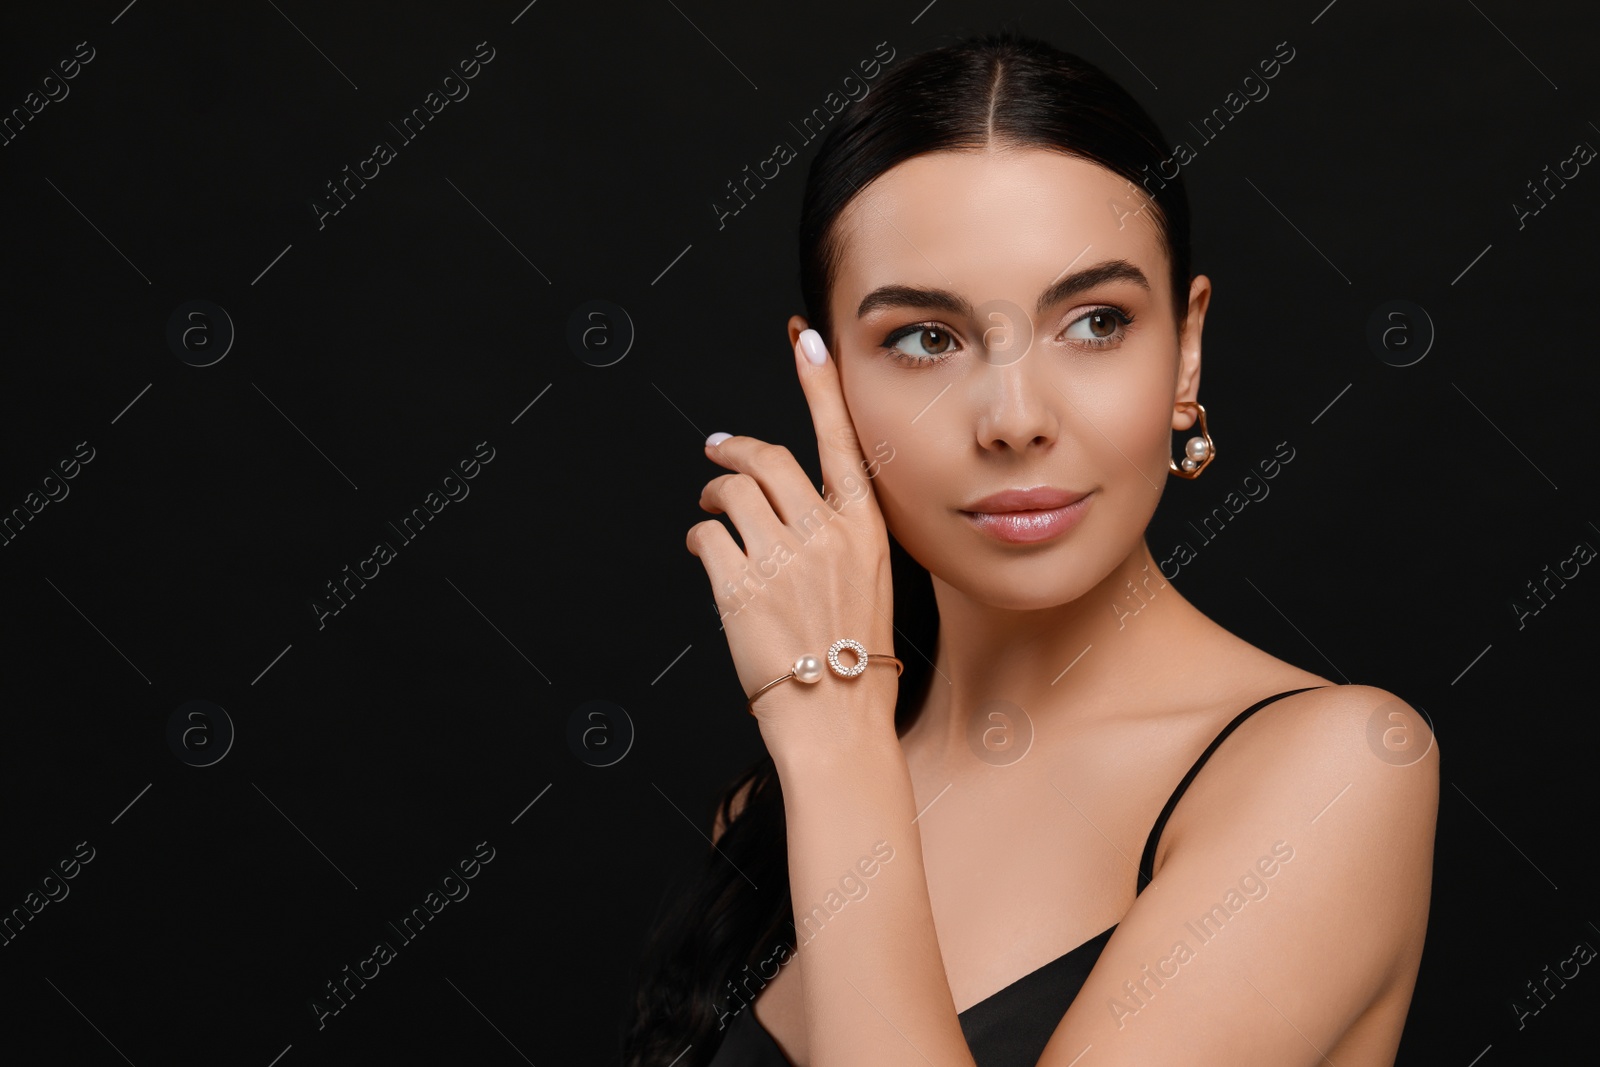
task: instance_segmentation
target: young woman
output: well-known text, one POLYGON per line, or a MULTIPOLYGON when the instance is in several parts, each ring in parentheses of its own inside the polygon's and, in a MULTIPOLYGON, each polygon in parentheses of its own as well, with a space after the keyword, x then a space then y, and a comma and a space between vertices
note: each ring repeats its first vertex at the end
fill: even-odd
POLYGON ((752 435, 713 434, 704 454, 728 471, 707 483, 699 505, 733 524, 709 518, 687 532, 723 609, 725 636, 769 755, 722 794, 703 871, 660 921, 623 1048, 627 1064, 1130 1067, 1154 1064, 1392 1064, 1421 958, 1429 902, 1439 754, 1416 711, 1383 689, 1332 682, 1257 649, 1209 620, 1163 576, 1143 537, 1169 476, 1201 477, 1217 453, 1198 396, 1209 278, 1190 275, 1187 202, 1156 125, 1131 97, 1091 64, 1035 40, 1002 33, 911 57, 838 117, 811 164, 799 232, 805 312, 787 324, 797 373, 811 412, 824 483, 820 494, 787 448, 752 435))

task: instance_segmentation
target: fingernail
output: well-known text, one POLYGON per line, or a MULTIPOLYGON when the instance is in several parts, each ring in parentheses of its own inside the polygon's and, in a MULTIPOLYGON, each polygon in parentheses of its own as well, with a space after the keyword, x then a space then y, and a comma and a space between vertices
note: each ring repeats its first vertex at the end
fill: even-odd
POLYGON ((719 444, 728 439, 734 435, 724 432, 717 432, 710 435, 706 440, 706 446, 714 446, 719 444))
POLYGON ((800 344, 805 355, 814 365, 821 365, 826 359, 826 347, 819 333, 813 329, 808 328, 799 335, 800 344))

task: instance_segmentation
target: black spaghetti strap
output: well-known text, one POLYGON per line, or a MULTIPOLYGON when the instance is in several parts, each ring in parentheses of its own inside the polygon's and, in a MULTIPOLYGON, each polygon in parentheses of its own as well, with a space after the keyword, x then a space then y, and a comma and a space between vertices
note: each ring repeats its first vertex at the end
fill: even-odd
POLYGON ((1267 697, 1241 712, 1224 728, 1202 753, 1176 787, 1158 817, 1149 836, 1140 861, 1136 886, 1136 895, 1152 882, 1153 874, 1153 865, 1160 835, 1179 800, 1208 759, 1227 737, 1246 719, 1260 709, 1281 698, 1324 686, 1310 686, 1283 692, 1267 697))

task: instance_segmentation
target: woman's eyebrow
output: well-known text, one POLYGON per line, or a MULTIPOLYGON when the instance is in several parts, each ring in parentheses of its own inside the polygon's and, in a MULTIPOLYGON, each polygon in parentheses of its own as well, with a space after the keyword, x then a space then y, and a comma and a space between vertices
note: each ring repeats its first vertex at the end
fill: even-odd
MULTIPOLYGON (((1149 291, 1151 286, 1145 274, 1134 264, 1124 259, 1114 259, 1092 265, 1060 278, 1041 293, 1036 304, 1036 312, 1042 315, 1057 303, 1085 290, 1114 281, 1129 281, 1149 291)), ((862 318, 869 312, 880 308, 897 307, 921 307, 939 310, 961 317, 970 317, 973 311, 969 301, 957 294, 942 288, 892 284, 879 287, 866 295, 858 306, 857 317, 862 318)))

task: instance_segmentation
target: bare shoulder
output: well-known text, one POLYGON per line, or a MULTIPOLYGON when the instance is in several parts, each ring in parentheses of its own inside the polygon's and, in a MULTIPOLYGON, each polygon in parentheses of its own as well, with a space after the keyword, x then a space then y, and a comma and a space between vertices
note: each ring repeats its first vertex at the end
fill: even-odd
POLYGON ((1155 865, 1158 880, 1163 862, 1192 871, 1224 871, 1228 859, 1241 859, 1253 842, 1260 851, 1275 846, 1298 857, 1296 898, 1306 921, 1324 921, 1331 951, 1343 942, 1351 1009, 1398 983, 1409 987, 1417 969, 1430 902, 1433 851, 1439 800, 1439 744, 1424 713, 1391 691, 1369 685, 1329 684, 1280 698, 1246 719, 1214 753, 1184 799, 1155 865))
POLYGON ((1250 701, 1273 694, 1288 693, 1246 719, 1216 752, 1193 786, 1204 792, 1200 779, 1209 778, 1211 786, 1232 791, 1228 780, 1238 778, 1264 783, 1278 778, 1260 774, 1269 765, 1286 784, 1298 781, 1306 788, 1321 775, 1343 776, 1352 789, 1363 786, 1358 802, 1372 805, 1374 816, 1397 804, 1410 808, 1438 790, 1438 744, 1427 716, 1392 691, 1364 684, 1340 684, 1278 658, 1220 627, 1204 653, 1209 694, 1228 693, 1220 713, 1230 717, 1250 701))
MULTIPOLYGON (((1233 746, 1235 754, 1248 747, 1253 755, 1269 754, 1274 762, 1292 773, 1341 773, 1374 787, 1374 791, 1396 799, 1437 785, 1439 745, 1425 714, 1392 692, 1370 685, 1326 683, 1282 698, 1255 715, 1238 729, 1239 742, 1233 746), (1416 768, 1412 774, 1387 773, 1407 768, 1416 768)), ((1242 760, 1223 758, 1220 763, 1238 768, 1242 760)))
POLYGON ((1393 693, 1373 686, 1330 684, 1279 698, 1244 720, 1212 754, 1173 811, 1153 866, 1153 879, 1126 914, 1055 1034, 1041 1065, 1064 1067, 1091 1042, 1105 1067, 1172 1061, 1210 1067, 1250 1062, 1312 1065, 1321 1061, 1320 1048, 1340 1064, 1391 1063, 1420 962, 1429 911, 1440 748, 1422 712, 1393 693))
POLYGON ((1381 843, 1403 844, 1395 837, 1425 818, 1430 828, 1437 808, 1439 743, 1425 714, 1389 690, 1367 685, 1330 683, 1281 697, 1243 721, 1215 752, 1191 786, 1190 816, 1172 825, 1176 833, 1198 833, 1219 806, 1231 807, 1239 803, 1284 805, 1305 815, 1305 825, 1322 825, 1336 804, 1351 814, 1340 818, 1360 822, 1362 839, 1375 848, 1381 843))
POLYGON ((1369 684, 1340 684, 1278 658, 1219 626, 1203 652, 1207 696, 1227 695, 1211 714, 1218 729, 1249 702, 1274 694, 1283 694, 1240 724, 1216 750, 1184 799, 1170 829, 1173 837, 1198 824, 1211 821, 1210 806, 1220 797, 1254 796, 1260 802, 1311 804, 1313 817, 1334 801, 1360 811, 1365 818, 1382 822, 1398 812, 1428 819, 1430 828, 1437 803, 1439 746, 1427 716, 1395 693, 1369 684), (1318 791, 1331 784, 1336 792, 1324 796, 1318 791))

